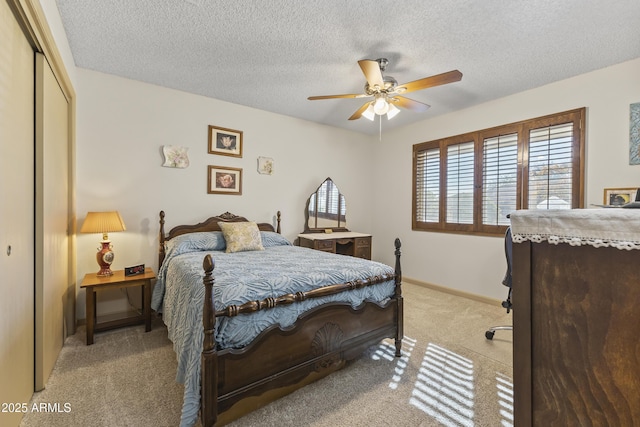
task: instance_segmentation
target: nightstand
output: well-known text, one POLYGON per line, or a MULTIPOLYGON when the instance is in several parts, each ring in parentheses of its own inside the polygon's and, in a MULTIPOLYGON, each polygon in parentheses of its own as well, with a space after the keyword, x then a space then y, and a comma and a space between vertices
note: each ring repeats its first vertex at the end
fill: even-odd
POLYGON ((94 341, 94 332, 100 332, 124 326, 141 324, 144 323, 146 332, 151 331, 151 283, 156 277, 152 269, 147 266, 144 273, 131 276, 124 276, 124 270, 114 271, 112 276, 97 276, 97 273, 86 274, 80 286, 86 290, 86 344, 91 345, 94 341), (142 307, 143 311, 142 315, 135 316, 101 323, 97 323, 96 302, 96 293, 100 290, 119 288, 127 288, 129 287, 140 287, 142 294, 142 307))

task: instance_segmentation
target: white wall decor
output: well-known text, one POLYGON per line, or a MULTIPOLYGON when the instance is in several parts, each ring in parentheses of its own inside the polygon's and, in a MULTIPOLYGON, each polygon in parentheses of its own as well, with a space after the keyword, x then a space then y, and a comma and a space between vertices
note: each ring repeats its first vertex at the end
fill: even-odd
POLYGON ((264 157, 258 157, 258 172, 261 174, 273 175, 274 165, 274 161, 272 158, 264 157))
POLYGON ((187 147, 166 145, 162 147, 163 153, 165 159, 162 167, 179 168, 187 168, 189 165, 188 150, 190 149, 187 147))

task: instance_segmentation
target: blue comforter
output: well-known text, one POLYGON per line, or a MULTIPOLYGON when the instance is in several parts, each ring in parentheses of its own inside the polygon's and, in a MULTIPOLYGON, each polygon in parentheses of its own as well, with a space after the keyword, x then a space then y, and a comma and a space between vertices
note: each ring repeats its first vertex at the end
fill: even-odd
MULTIPOLYGON (((214 299, 216 310, 221 310, 226 306, 283 295, 377 275, 393 274, 393 268, 380 263, 293 246, 281 236, 275 233, 261 232, 265 250, 231 253, 224 253, 224 239, 213 232, 178 237, 169 242, 165 260, 159 272, 152 299, 152 309, 163 312, 163 317, 178 360, 177 380, 185 385, 181 426, 192 426, 197 418, 200 394, 200 358, 203 342, 202 309, 204 294, 202 262, 206 254, 211 254, 215 263, 214 276, 214 299)), ((322 304, 335 301, 346 302, 356 307, 366 300, 384 302, 394 293, 394 284, 392 280, 377 285, 245 315, 217 318, 215 336, 218 348, 240 348, 247 345, 260 333, 272 325, 289 326, 305 311, 322 304)))

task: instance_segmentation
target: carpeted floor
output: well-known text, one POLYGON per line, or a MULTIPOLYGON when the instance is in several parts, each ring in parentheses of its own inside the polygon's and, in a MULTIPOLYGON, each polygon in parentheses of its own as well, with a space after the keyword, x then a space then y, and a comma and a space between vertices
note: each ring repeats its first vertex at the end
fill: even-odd
MULTIPOLYGON (((394 359, 392 342, 383 342, 343 369, 234 422, 231 426, 311 426, 315 427, 354 426, 505 426, 512 425, 512 336, 510 331, 498 331, 493 341, 485 340, 484 333, 488 326, 511 323, 511 317, 502 308, 410 284, 404 284, 405 322, 404 358, 394 359)), ((26 413, 20 426, 24 427, 125 426, 178 426, 182 399, 182 387, 174 381, 176 366, 175 356, 164 325, 156 318, 152 332, 144 333, 144 327, 132 327, 96 334, 94 346, 86 346, 84 327, 67 339, 45 390, 34 395, 28 407, 48 407, 49 411, 26 413)))

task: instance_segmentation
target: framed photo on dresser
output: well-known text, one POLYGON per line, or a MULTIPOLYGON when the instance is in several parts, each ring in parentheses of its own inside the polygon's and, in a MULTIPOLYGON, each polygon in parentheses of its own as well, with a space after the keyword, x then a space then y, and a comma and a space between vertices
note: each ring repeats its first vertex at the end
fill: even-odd
POLYGON ((635 200, 638 189, 637 187, 633 188, 608 188, 604 189, 604 205, 606 206, 617 207, 622 206, 635 200))

